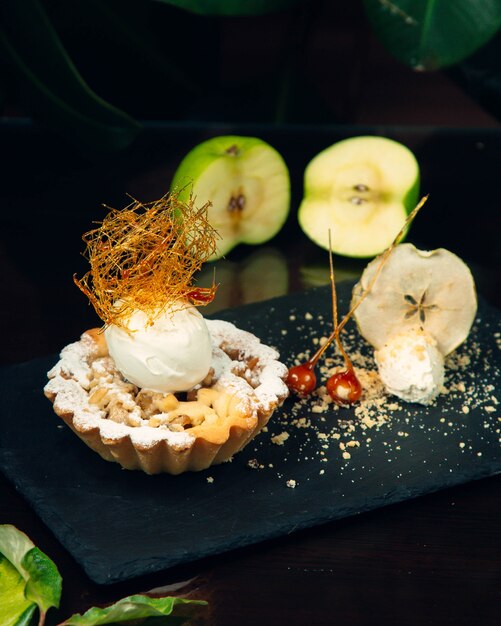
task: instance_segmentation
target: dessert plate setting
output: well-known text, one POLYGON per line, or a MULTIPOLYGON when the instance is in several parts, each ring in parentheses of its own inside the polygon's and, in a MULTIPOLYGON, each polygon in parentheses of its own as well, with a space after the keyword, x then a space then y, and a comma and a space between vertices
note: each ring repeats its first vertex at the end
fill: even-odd
MULTIPOLYGON (((0 420, 0 468, 95 583, 114 583, 266 540, 501 472, 500 416, 501 382, 499 355, 501 344, 501 315, 480 298, 476 319, 467 341, 447 358, 444 391, 428 406, 398 401, 395 397, 382 395, 369 384, 364 401, 347 409, 328 404, 319 396, 302 399, 292 396, 274 412, 266 428, 230 461, 196 472, 151 475, 122 469, 118 464, 106 462, 88 447, 58 418, 41 391, 58 357, 53 355, 3 369, 0 386, 4 406, 0 420)), ((259 336, 263 343, 277 348, 282 362, 290 366, 299 358, 298 349, 306 351, 331 332, 331 292, 327 286, 221 312, 217 316, 259 336)), ((351 322, 346 329, 346 346, 363 382, 370 381, 374 367, 372 351, 351 322)), ((341 283, 338 287, 339 311, 348 310, 353 284, 341 283)))

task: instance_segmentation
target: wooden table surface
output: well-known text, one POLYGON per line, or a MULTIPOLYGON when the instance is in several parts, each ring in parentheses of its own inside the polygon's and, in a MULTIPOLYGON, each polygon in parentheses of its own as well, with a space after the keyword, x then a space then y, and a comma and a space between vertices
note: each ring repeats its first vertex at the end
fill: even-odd
MULTIPOLYGON (((447 247, 463 257, 472 268, 479 291, 492 305, 500 307, 499 206, 494 173, 501 162, 501 136, 497 130, 448 132, 435 129, 287 129, 165 126, 148 128, 133 149, 124 155, 91 161, 71 154, 67 145, 52 140, 28 126, 0 127, 5 153, 12 155, 4 169, 0 192, 2 204, 0 241, 2 298, 0 321, 4 330, 1 353, 2 366, 56 352, 98 320, 72 282, 72 274, 85 272, 80 235, 102 216, 100 205, 124 206, 126 192, 147 202, 165 193, 177 163, 191 146, 211 135, 235 133, 262 136, 279 149, 290 166, 292 181, 292 215, 283 233, 263 248, 242 248, 231 253, 218 269, 221 290, 213 310, 301 290, 327 281, 327 255, 308 242, 298 228, 294 216, 301 196, 302 172, 307 161, 322 148, 345 136, 372 132, 389 135, 406 143, 414 150, 422 167, 422 191, 430 193, 430 208, 415 225, 410 239, 420 247, 447 247), (273 270, 272 280, 262 269, 273 270)), ((501 593, 501 477, 496 476, 380 509, 138 579, 108 586, 94 584, 5 478, 0 476, 0 523, 15 524, 55 561, 64 579, 61 608, 50 615, 49 623, 56 624, 74 612, 115 601, 126 595, 161 588, 168 592, 209 601, 202 623, 224 626, 263 624, 365 625, 377 623, 407 625, 441 624, 494 626, 500 623, 501 593)), ((339 277, 358 277, 365 262, 336 258, 339 277)))

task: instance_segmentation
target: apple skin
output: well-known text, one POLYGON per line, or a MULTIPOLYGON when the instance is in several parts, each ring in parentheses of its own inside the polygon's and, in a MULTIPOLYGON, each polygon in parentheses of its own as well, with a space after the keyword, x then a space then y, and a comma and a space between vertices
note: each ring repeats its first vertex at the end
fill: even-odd
POLYGON ((228 135, 215 137, 200 143, 186 155, 175 172, 171 185, 171 193, 177 193, 180 201, 188 201, 192 194, 198 207, 210 201, 208 220, 220 235, 217 253, 209 260, 215 260, 223 256, 240 243, 255 245, 266 242, 278 233, 287 219, 290 208, 290 181, 288 169, 281 155, 268 144, 259 138, 228 135), (241 212, 237 211, 232 215, 225 208, 236 189, 244 189, 246 197, 251 200, 241 212))
MULTIPOLYGON (((321 152, 312 159, 305 170, 304 189, 304 196, 298 212, 298 221, 303 232, 315 243, 325 249, 329 248, 329 228, 332 232, 333 252, 342 256, 356 258, 371 258, 382 252, 392 241, 404 223, 407 216, 418 203, 420 184, 420 173, 418 163, 413 153, 405 146, 391 139, 373 136, 358 136, 335 143, 321 152), (334 207, 334 202, 327 198, 331 192, 329 185, 334 186, 334 168, 329 169, 325 166, 332 154, 347 149, 354 150, 343 164, 343 157, 339 158, 336 168, 355 165, 358 158, 362 168, 366 166, 363 160, 373 164, 382 171, 386 168, 393 179, 393 183, 398 186, 398 177, 395 172, 401 162, 405 163, 404 179, 407 183, 406 189, 400 188, 395 194, 391 186, 376 187, 379 203, 387 210, 391 203, 391 213, 387 211, 387 219, 371 232, 370 228, 361 224, 357 232, 355 228, 347 229, 343 241, 336 240, 336 235, 344 231, 331 219, 329 201, 334 207), (324 209, 312 207, 317 200, 324 203, 324 209), (323 165, 324 172, 319 173, 319 164, 323 165), (388 150, 391 158, 385 163, 388 150), (367 243, 362 244, 365 238, 367 243)), ((336 199, 338 206, 343 203, 336 199)))

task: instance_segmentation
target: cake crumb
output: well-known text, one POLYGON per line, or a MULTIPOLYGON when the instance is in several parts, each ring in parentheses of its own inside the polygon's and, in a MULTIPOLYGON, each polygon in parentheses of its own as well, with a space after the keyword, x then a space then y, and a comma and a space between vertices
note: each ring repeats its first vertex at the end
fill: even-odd
POLYGON ((462 407, 462 411, 464 414, 468 414, 470 412, 470 408, 466 405, 463 405, 462 407))
POLYGON ((283 432, 271 438, 272 443, 276 445, 282 446, 289 437, 289 433, 285 431, 283 431, 283 432))
POLYGON ((206 480, 207 480, 207 482, 211 484, 214 483, 214 477, 210 476, 208 476, 206 480))
POLYGON ((344 459, 349 460, 347 459, 351 459, 351 454, 349 452, 345 451, 344 451, 342 455, 344 459))
POLYGON ((297 484, 296 480, 292 479, 290 479, 286 481, 286 486, 289 488, 295 488, 297 484))
POLYGON ((375 420, 371 418, 368 416, 367 416, 362 419, 362 424, 369 428, 373 428, 377 423, 377 420, 375 420))
POLYGON ((324 413, 327 408, 327 406, 325 405, 313 405, 311 409, 313 413, 324 413))

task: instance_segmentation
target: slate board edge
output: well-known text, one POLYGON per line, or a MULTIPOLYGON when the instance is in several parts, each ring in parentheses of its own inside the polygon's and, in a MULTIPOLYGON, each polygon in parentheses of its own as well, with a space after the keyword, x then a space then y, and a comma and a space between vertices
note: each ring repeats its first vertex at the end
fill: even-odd
POLYGON ((29 501, 30 488, 21 481, 5 475, 21 496, 85 572, 92 581, 101 585, 109 585, 170 569, 176 566, 192 563, 220 554, 227 554, 239 549, 293 534, 297 532, 339 520, 344 519, 403 502, 413 500, 424 496, 496 475, 501 474, 501 460, 485 465, 474 478, 468 477, 466 481, 461 475, 452 476, 446 484, 430 485, 414 493, 405 488, 397 488, 364 505, 353 507, 326 509, 321 517, 317 513, 308 518, 297 521, 289 517, 287 522, 275 527, 273 531, 247 541, 245 537, 237 535, 222 549, 216 546, 202 554, 198 551, 186 553, 182 558, 172 559, 160 556, 151 567, 143 567, 140 560, 135 565, 127 564, 127 569, 103 566, 102 558, 96 560, 97 552, 84 550, 80 543, 76 543, 72 531, 59 529, 67 527, 58 515, 48 514, 37 506, 36 497, 29 501))

